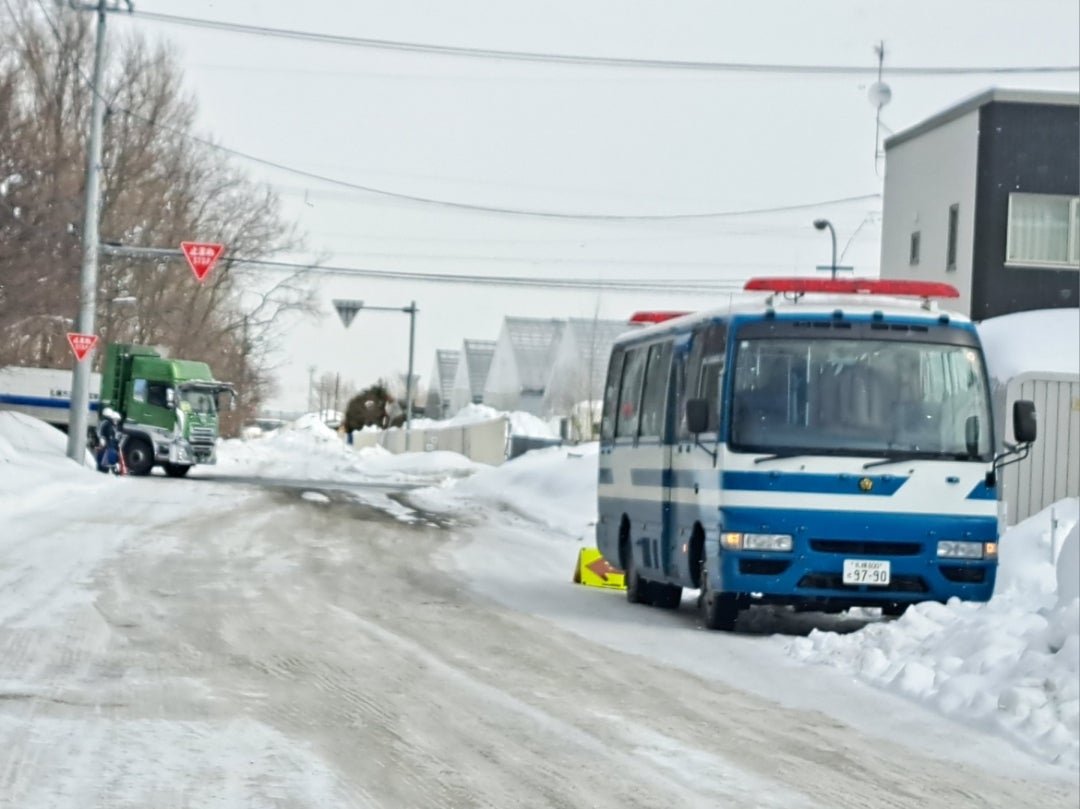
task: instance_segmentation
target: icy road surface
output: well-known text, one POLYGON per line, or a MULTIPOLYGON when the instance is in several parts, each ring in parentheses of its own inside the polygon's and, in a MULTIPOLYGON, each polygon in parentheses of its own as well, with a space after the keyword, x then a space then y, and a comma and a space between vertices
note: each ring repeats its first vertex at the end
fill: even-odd
MULTIPOLYGON (((629 655, 560 628, 544 614, 578 608, 580 590, 530 590, 528 597, 545 608, 523 613, 474 593, 454 566, 480 546, 478 528, 414 512, 379 489, 255 488, 245 483, 154 478, 117 480, 105 497, 74 497, 50 514, 31 503, 0 530, 0 806, 20 809, 330 807, 531 807, 776 807, 1076 807, 1077 788, 1061 779, 1023 781, 861 734, 818 711, 789 707, 662 663, 662 655, 629 655)), ((507 567, 524 591, 531 587, 528 567, 507 567)), ((646 620, 642 643, 665 636, 646 620)), ((725 643, 725 637, 702 632, 700 643, 725 643)))

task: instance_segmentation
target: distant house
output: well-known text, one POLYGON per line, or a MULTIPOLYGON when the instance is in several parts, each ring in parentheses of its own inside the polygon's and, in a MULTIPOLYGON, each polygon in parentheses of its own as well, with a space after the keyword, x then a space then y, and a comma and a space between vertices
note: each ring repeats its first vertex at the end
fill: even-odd
POLYGON ((461 354, 461 350, 451 350, 442 349, 436 350, 435 361, 429 383, 425 411, 426 416, 433 419, 442 419, 448 417, 451 404, 451 397, 458 364, 461 354))
POLYGON ((550 414, 569 415, 576 406, 583 402, 594 402, 602 399, 611 347, 617 337, 639 326, 623 320, 600 320, 571 318, 567 322, 558 345, 544 392, 543 411, 550 414))
POLYGON ((989 89, 885 140, 886 172, 884 188, 881 277, 944 281, 958 287, 961 298, 946 305, 979 320, 1018 311, 1080 306, 1080 95, 1073 93, 989 89))
POLYGON ((495 348, 495 341, 464 339, 450 394, 450 407, 448 415, 453 415, 470 403, 484 403, 484 387, 495 348))
POLYGON ((541 416, 544 396, 559 341, 566 326, 566 320, 516 317, 506 317, 497 340, 484 390, 484 402, 497 409, 510 411, 519 410, 541 416))

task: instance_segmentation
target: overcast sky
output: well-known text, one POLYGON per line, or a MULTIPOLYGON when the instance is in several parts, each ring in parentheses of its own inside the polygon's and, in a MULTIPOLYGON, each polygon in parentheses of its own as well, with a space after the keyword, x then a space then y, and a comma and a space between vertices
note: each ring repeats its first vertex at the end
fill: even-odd
MULTIPOLYGON (((480 206, 579 214, 664 215, 753 210, 880 194, 884 167, 875 161, 875 108, 866 97, 878 64, 873 46, 882 39, 892 101, 881 111, 885 136, 990 86, 1078 90, 1077 74, 916 76, 889 74, 896 67, 1076 65, 1080 60, 1080 15, 1077 0, 823 1, 692 2, 431 0, 425 2, 136 0, 137 10, 376 39, 499 50, 705 62, 865 66, 865 75, 712 71, 542 63, 341 46, 196 29, 135 18, 109 17, 112 35, 134 28, 174 42, 199 109, 198 130, 229 147, 298 169, 388 191, 480 206)), ((651 280, 743 279, 755 274, 807 273, 830 260, 830 238, 810 225, 819 216, 835 224, 844 261, 863 275, 878 273, 881 199, 869 198, 794 211, 680 220, 581 220, 476 212, 356 192, 244 161, 251 174, 279 190, 286 214, 306 232, 307 250, 289 258, 347 267, 456 274, 651 280)), ((353 297, 381 307, 417 303, 415 367, 426 385, 437 348, 459 348, 463 338, 496 339, 503 315, 624 318, 636 308, 698 308, 728 300, 722 293, 601 292, 318 276, 322 317, 293 324, 283 338, 279 393, 268 405, 292 410, 306 407, 309 366, 361 385, 406 370, 409 323, 406 314, 363 311, 346 332, 329 301, 353 297)))

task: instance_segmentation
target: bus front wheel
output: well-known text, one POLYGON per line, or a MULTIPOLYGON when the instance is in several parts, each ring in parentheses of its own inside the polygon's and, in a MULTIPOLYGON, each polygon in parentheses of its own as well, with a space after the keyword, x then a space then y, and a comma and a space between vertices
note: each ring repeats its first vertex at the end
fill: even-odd
POLYGON ((704 626, 711 630, 733 631, 735 627, 739 611, 739 600, 737 594, 712 591, 709 585, 707 571, 703 560, 701 567, 700 579, 701 583, 701 592, 699 598, 699 608, 704 626))

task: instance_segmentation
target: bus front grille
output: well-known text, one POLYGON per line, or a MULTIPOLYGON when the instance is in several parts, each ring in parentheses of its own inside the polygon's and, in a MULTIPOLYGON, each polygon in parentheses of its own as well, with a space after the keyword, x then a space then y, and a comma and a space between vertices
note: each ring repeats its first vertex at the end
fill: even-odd
POLYGON ((848 585, 843 583, 841 573, 810 573, 803 576, 797 584, 797 588, 810 589, 851 591, 925 593, 929 589, 922 577, 915 575, 903 575, 893 576, 889 585, 885 586, 848 585))
POLYGON ((809 544, 812 550, 820 553, 841 554, 847 556, 887 556, 891 557, 920 555, 923 549, 922 544, 917 542, 903 542, 851 540, 812 539, 809 544))

